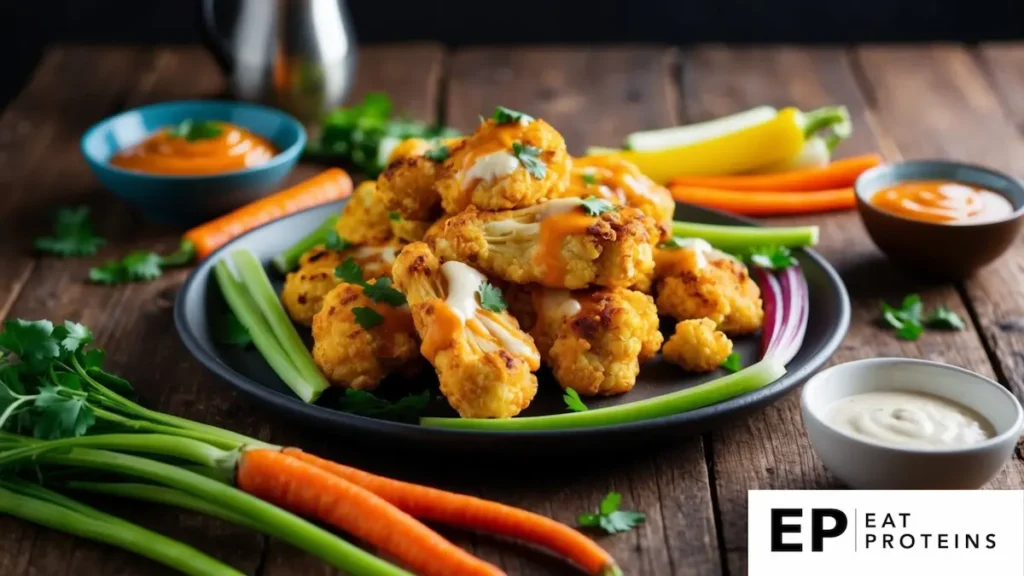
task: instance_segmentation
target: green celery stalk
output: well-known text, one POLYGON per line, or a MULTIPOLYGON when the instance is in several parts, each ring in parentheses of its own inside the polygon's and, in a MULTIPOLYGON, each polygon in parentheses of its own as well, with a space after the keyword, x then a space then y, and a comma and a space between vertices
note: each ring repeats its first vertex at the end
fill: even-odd
POLYGON ((605 408, 546 416, 499 419, 421 418, 421 425, 429 427, 491 431, 529 431, 575 429, 628 423, 659 418, 693 410, 718 403, 761 388, 775 381, 786 372, 784 366, 772 358, 766 358, 735 373, 683 390, 631 403, 605 408))
POLYGON ((308 382, 296 368, 281 346, 267 322, 248 293, 234 275, 225 260, 219 260, 214 267, 214 273, 223 295, 232 311, 246 328, 253 339, 253 343, 274 371, 297 396, 305 402, 313 402, 323 390, 313 383, 308 382))
POLYGON ((140 453, 148 453, 176 458, 211 468, 233 467, 238 457, 238 451, 226 451, 193 439, 161 434, 101 434, 29 443, 25 446, 0 453, 0 467, 31 457, 48 452, 68 448, 114 449, 140 453))
POLYGON ((154 560, 186 574, 197 576, 241 576, 242 573, 192 547, 118 518, 103 513, 42 488, 30 490, 5 483, 0 489, 0 512, 26 520, 52 529, 95 541, 115 546, 154 560), (37 496, 48 493, 43 499, 37 496))
POLYGON ((305 402, 314 402, 324 390, 331 386, 315 363, 309 350, 303 342, 283 307, 278 296, 258 259, 247 249, 240 249, 233 252, 231 256, 241 280, 272 330, 279 344, 295 368, 311 388, 312 394, 305 402))
POLYGON ((272 262, 277 270, 283 274, 287 273, 296 267, 301 256, 308 251, 317 246, 326 243, 329 232, 333 230, 338 217, 337 215, 332 215, 325 220, 319 227, 290 247, 273 258, 272 262))
POLYGON ((672 227, 673 237, 694 237, 704 239, 716 248, 727 251, 741 250, 753 247, 770 245, 783 246, 790 248, 797 248, 813 246, 817 244, 819 237, 819 226, 783 227, 729 226, 705 224, 681 221, 674 221, 672 227))

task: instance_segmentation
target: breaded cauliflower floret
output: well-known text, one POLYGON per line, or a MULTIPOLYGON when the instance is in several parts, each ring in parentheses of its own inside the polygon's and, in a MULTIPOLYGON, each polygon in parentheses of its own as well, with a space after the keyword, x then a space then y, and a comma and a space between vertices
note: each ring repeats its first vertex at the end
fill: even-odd
POLYGON ((434 224, 434 220, 421 221, 411 220, 396 215, 391 218, 391 226, 392 232, 396 238, 404 242, 422 241, 428 229, 434 224))
POLYGON ((653 268, 653 245, 660 234, 654 220, 629 207, 618 207, 594 216, 584 206, 584 200, 566 197, 523 209, 499 212, 480 212, 473 207, 449 219, 437 236, 430 235, 435 251, 442 259, 469 262, 490 274, 513 283, 538 283, 551 288, 582 289, 593 284, 608 287, 628 287, 653 268))
POLYGON ((746 266, 735 258, 714 250, 704 244, 694 242, 694 247, 677 248, 672 250, 656 249, 657 304, 660 311, 679 320, 707 318, 714 322, 720 330, 731 336, 749 334, 757 331, 763 322, 763 311, 759 287, 750 277, 746 266))
POLYGON ((417 331, 422 339, 421 353, 434 366, 440 381, 440 389, 452 407, 464 418, 505 418, 514 416, 529 405, 536 393, 537 381, 533 372, 539 368, 540 356, 531 337, 520 329, 518 323, 507 311, 497 312, 482 308, 478 291, 486 278, 476 270, 460 262, 446 262, 443 266, 423 242, 407 245, 398 256, 393 271, 396 286, 407 296, 417 331))
POLYGON ((676 202, 667 188, 659 185, 642 173, 633 163, 613 155, 597 155, 573 159, 570 183, 563 195, 567 197, 575 197, 586 198, 592 196, 605 199, 615 204, 633 207, 656 220, 666 234, 670 231, 676 202))
POLYGON ((684 320, 678 323, 674 334, 665 344, 662 350, 663 357, 668 361, 674 363, 691 372, 709 372, 718 368, 732 352, 733 344, 724 333, 716 329, 714 322, 705 318, 701 319, 684 320))
POLYGON ((535 322, 530 330, 546 362, 563 388, 572 388, 582 395, 612 395, 627 392, 634 386, 641 364, 655 355, 663 342, 656 309, 650 296, 624 289, 602 289, 574 292, 534 287, 532 295, 535 322))
POLYGON ((568 155, 563 137, 549 124, 539 119, 534 120, 524 116, 522 120, 499 124, 493 119, 484 120, 472 135, 450 149, 451 155, 443 164, 436 185, 445 212, 453 215, 473 205, 481 210, 505 210, 530 206, 560 194, 568 184, 571 159, 568 155), (527 164, 536 165, 528 171, 527 164))
POLYGON ((335 230, 340 237, 352 243, 359 244, 381 244, 390 239, 392 235, 390 223, 387 209, 379 199, 377 193, 377 184, 371 180, 360 184, 353 193, 351 198, 343 209, 341 214, 335 225, 335 230))
MULTIPOLYGON (((394 148, 388 158, 388 164, 377 180, 379 199, 389 211, 407 221, 424 223, 423 229, 441 213, 441 199, 435 188, 436 181, 441 171, 442 158, 429 159, 423 155, 442 146, 452 147, 461 142, 463 138, 452 138, 440 141, 432 141, 416 138, 412 138, 403 141, 394 148)), ((392 225, 395 235, 407 241, 414 241, 420 239, 410 237, 414 235, 407 226, 397 229, 392 225)))
POLYGON ((312 353, 315 362, 331 383, 337 386, 362 390, 374 390, 389 373, 398 372, 411 375, 420 367, 419 343, 408 306, 394 307, 387 304, 374 302, 364 294, 361 286, 341 283, 324 296, 322 309, 313 317, 312 332, 314 343, 312 353), (355 308, 369 308, 384 318, 380 323, 368 329, 355 320, 355 308))
POLYGON ((281 294, 281 300, 287 312, 294 322, 308 326, 312 321, 315 314, 320 310, 324 296, 341 282, 335 275, 335 269, 350 257, 362 268, 364 279, 368 280, 390 275, 397 250, 397 246, 393 243, 375 246, 359 246, 342 251, 328 250, 321 246, 313 248, 300 258, 298 270, 287 275, 281 294))

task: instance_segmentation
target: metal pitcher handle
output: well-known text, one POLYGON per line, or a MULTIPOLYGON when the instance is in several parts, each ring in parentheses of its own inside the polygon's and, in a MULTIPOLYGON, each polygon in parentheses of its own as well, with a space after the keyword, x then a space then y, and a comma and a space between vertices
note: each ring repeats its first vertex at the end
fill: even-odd
POLYGON ((226 75, 234 70, 234 61, 223 38, 219 33, 216 27, 214 0, 201 0, 199 7, 199 27, 203 42, 215 59, 226 75))

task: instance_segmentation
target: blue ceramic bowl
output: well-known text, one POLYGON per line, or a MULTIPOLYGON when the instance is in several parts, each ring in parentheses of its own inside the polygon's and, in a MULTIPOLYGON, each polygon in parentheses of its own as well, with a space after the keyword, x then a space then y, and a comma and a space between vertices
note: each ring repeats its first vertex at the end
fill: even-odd
POLYGON ((274 191, 295 165, 306 143, 305 130, 299 121, 279 110, 253 104, 224 101, 178 101, 150 105, 126 111, 101 121, 86 131, 81 140, 81 149, 91 168, 100 181, 117 196, 138 206, 148 218, 157 221, 186 226, 209 220, 274 191), (158 129, 189 119, 214 120, 236 124, 271 141, 279 153, 264 164, 236 171, 211 175, 183 176, 150 174, 118 168, 109 164, 112 156, 122 149, 137 143, 158 129))

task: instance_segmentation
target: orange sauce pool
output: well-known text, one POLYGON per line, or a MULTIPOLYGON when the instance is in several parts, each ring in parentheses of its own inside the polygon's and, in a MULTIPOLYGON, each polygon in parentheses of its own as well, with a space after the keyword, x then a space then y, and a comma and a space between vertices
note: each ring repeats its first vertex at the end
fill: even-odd
POLYGON ((153 174, 176 175, 204 175, 224 173, 260 165, 269 161, 277 152, 269 141, 239 126, 221 122, 194 122, 190 126, 182 125, 160 129, 141 142, 119 152, 111 159, 110 164, 120 168, 153 174))
POLYGON ((878 192, 869 200, 872 205, 884 211, 910 219, 947 224, 968 223, 997 220, 1010 215, 1014 210, 1012 204, 1001 194, 985 189, 953 181, 933 180, 904 182, 878 192))

